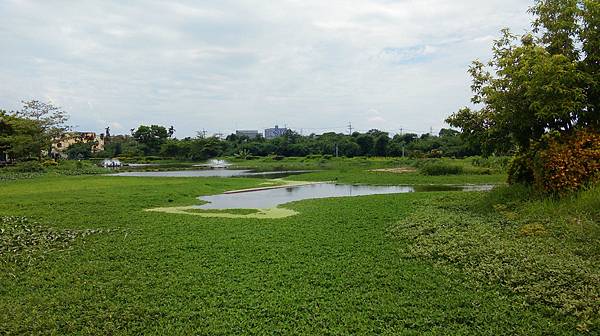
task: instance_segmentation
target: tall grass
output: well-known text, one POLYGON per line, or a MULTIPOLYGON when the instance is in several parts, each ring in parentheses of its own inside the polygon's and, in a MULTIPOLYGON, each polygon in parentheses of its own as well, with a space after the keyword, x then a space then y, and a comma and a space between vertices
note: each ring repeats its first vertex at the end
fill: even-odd
POLYGON ((420 168, 420 172, 425 175, 433 176, 450 175, 456 175, 464 173, 463 167, 458 165, 439 161, 434 161, 430 162, 425 162, 420 168))

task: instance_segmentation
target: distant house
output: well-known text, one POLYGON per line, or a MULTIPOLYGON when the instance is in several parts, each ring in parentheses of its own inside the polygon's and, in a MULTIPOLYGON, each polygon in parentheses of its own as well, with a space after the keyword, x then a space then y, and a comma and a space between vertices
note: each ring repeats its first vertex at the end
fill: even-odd
POLYGON ((269 128, 264 130, 265 138, 268 139, 273 139, 281 136, 285 134, 289 129, 287 128, 279 128, 277 125, 273 128, 269 128))
POLYGON ((104 150, 105 141, 103 136, 99 136, 94 132, 70 132, 65 134, 60 138, 54 140, 52 146, 52 153, 53 153, 65 156, 64 151, 70 146, 76 143, 84 143, 95 142, 92 148, 92 152, 96 152, 104 150))
POLYGON ((259 131, 257 130, 236 130, 236 135, 239 137, 243 136, 252 139, 257 138, 259 135, 259 131))

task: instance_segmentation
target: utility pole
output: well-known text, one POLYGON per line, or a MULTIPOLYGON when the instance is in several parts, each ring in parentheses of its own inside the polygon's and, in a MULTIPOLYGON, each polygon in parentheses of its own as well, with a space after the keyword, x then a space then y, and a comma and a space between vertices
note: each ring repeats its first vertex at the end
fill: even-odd
POLYGON ((348 126, 347 126, 349 130, 349 135, 352 135, 352 128, 353 130, 351 122, 349 122, 348 126))
POLYGON ((337 142, 335 145, 335 156, 338 157, 339 157, 339 150, 337 142))
POLYGON ((430 133, 428 134, 433 135, 433 129, 434 128, 430 127, 430 133))

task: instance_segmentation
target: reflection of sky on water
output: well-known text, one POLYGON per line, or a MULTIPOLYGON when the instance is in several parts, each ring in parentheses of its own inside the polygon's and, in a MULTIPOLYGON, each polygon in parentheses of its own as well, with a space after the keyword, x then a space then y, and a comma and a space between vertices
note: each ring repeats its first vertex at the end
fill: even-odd
POLYGON ((206 170, 193 170, 171 171, 139 171, 125 172, 110 174, 110 176, 139 177, 235 177, 278 178, 294 175, 310 172, 312 171, 282 171, 260 172, 254 172, 250 170, 208 169, 206 170))
POLYGON ((492 186, 487 185, 471 186, 378 186, 356 185, 344 185, 324 183, 263 190, 226 194, 215 195, 199 197, 199 199, 210 203, 199 206, 202 209, 232 209, 239 208, 243 209, 262 208, 270 208, 287 203, 307 199, 314 199, 334 197, 367 196, 366 195, 437 191, 479 191, 490 190, 492 186))

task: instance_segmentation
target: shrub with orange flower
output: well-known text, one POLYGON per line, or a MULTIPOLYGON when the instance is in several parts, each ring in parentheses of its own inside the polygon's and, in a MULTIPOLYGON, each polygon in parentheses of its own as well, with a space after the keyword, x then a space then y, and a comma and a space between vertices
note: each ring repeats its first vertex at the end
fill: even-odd
POLYGON ((536 151, 532 161, 532 166, 534 184, 538 190, 548 193, 563 194, 577 190, 586 184, 600 180, 600 133, 588 129, 578 131, 568 135, 549 137, 537 146, 544 147, 536 151))

